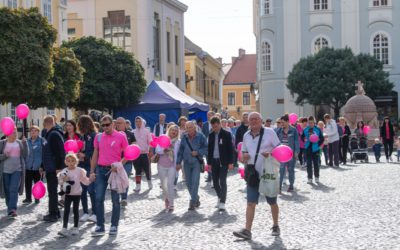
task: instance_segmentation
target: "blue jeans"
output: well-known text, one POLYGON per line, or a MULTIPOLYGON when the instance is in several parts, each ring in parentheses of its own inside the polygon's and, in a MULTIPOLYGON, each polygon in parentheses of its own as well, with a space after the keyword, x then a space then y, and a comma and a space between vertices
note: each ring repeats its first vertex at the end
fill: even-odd
MULTIPOLYGON (((96 179, 95 183, 96 195, 96 207, 97 225, 104 231, 104 205, 105 195, 108 184, 108 179, 110 175, 110 167, 102 167, 96 166, 96 179)), ((118 226, 119 222, 120 214, 120 199, 119 194, 115 191, 111 190, 112 208, 111 226, 118 226)))
POLYGON ((81 184, 82 188, 81 201, 82 203, 83 213, 89 214, 88 203, 88 195, 87 195, 89 192, 89 195, 92 207, 92 214, 96 215, 96 196, 95 185, 96 184, 92 183, 88 186, 81 184))
MULTIPOLYGON (((132 172, 132 162, 128 161, 124 166, 124 168, 128 176, 129 178, 129 176, 132 172)), ((125 193, 119 194, 121 195, 121 199, 124 200, 128 199, 127 198, 127 197, 129 186, 128 186, 125 193)))
POLYGON ((199 189, 200 169, 200 165, 198 164, 192 164, 184 163, 184 167, 186 182, 189 193, 191 197, 191 203, 195 203, 199 201, 198 191, 199 189))
POLYGON ((7 212, 9 213, 17 210, 18 194, 19 189, 21 182, 21 171, 15 171, 13 174, 3 173, 3 178, 5 195, 7 208, 7 212))
POLYGON ((288 162, 285 163, 281 163, 280 168, 280 187, 281 189, 282 185, 286 170, 286 166, 287 166, 289 177, 290 188, 291 187, 293 187, 295 179, 295 165, 296 161, 293 159, 288 162))

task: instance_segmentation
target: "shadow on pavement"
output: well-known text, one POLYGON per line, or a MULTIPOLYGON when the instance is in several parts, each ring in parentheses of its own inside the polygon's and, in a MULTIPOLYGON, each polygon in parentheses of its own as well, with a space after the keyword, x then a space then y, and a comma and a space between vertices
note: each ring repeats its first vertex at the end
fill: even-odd
POLYGON ((321 191, 325 193, 328 193, 335 190, 335 188, 334 187, 330 187, 325 185, 320 182, 319 184, 313 184, 311 185, 313 189, 321 191))
POLYGON ((1 218, 0 221, 0 232, 4 230, 7 227, 17 220, 8 218, 8 216, 5 216, 1 218))
POLYGON ((215 224, 217 228, 222 228, 225 224, 229 224, 233 223, 237 221, 237 215, 232 215, 230 214, 226 211, 220 211, 216 210, 212 215, 208 217, 208 219, 211 224, 215 224))
POLYGON ((292 192, 291 195, 286 193, 282 193, 279 197, 281 199, 287 201, 292 201, 296 203, 302 203, 309 200, 309 198, 305 196, 302 195, 295 190, 295 191, 292 192))
POLYGON ((185 226, 190 226, 196 223, 198 223, 206 221, 209 218, 206 218, 204 214, 200 214, 196 210, 192 211, 188 211, 183 214, 182 217, 178 218, 179 219, 175 221, 181 223, 185 226))
POLYGON ((283 249, 287 249, 287 248, 284 244, 281 237, 277 236, 279 237, 275 237, 275 238, 271 245, 267 246, 259 242, 255 241, 250 241, 248 242, 252 250, 253 249, 264 249, 269 250, 283 249))

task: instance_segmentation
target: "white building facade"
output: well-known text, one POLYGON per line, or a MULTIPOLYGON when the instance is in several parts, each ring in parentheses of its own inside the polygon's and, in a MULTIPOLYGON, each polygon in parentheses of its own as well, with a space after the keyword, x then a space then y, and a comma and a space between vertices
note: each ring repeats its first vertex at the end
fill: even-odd
POLYGON ((385 70, 390 73, 390 80, 395 84, 393 96, 388 97, 391 107, 382 107, 381 113, 397 113, 398 101, 397 94, 400 90, 400 48, 395 45, 400 43, 400 1, 390 0, 253 0, 254 10, 254 31, 257 42, 257 74, 259 93, 259 104, 261 112, 264 116, 278 117, 285 113, 295 112, 301 116, 312 115, 316 113, 315 109, 312 105, 297 106, 287 87, 287 77, 292 68, 301 58, 317 52, 324 47, 343 48, 347 46, 351 48, 355 54, 364 53, 369 53, 383 62, 385 70))

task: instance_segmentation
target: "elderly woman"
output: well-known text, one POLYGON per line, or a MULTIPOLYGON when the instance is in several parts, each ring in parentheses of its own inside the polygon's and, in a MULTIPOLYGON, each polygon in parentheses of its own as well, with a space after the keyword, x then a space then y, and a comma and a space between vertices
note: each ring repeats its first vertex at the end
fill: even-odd
POLYGON ((17 129, 15 126, 13 133, 7 137, 7 139, 0 141, 0 197, 6 199, 7 211, 9 217, 13 218, 17 217, 17 210, 18 194, 22 195, 24 186, 25 170, 25 159, 28 153, 28 148, 26 139, 20 140, 17 139, 17 129))
POLYGON ((196 125, 192 122, 186 122, 186 134, 182 136, 180 147, 178 152, 176 169, 178 170, 182 168, 181 164, 183 160, 184 164, 184 170, 186 178, 186 182, 188 190, 190 194, 191 198, 189 205, 189 210, 193 210, 200 206, 200 202, 198 194, 200 173, 201 169, 201 164, 204 164, 204 160, 203 158, 207 153, 208 148, 207 145, 207 141, 204 135, 200 132, 196 132, 196 125))

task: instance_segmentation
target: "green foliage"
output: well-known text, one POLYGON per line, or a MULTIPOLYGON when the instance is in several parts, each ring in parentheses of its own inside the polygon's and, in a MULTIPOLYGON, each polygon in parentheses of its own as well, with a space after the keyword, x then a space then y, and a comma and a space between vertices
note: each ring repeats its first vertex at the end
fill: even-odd
POLYGON ((53 51, 52 57, 54 68, 54 74, 51 80, 51 84, 48 97, 48 106, 50 107, 65 108, 65 106, 70 105, 76 101, 79 97, 79 93, 80 85, 83 80, 84 69, 81 65, 79 60, 75 56, 74 52, 68 48, 54 48, 53 51))
POLYGON ((138 103, 146 88, 146 82, 144 78, 144 70, 138 61, 134 59, 133 55, 116 47, 102 39, 97 39, 93 37, 85 37, 65 43, 61 46, 72 49, 84 68, 85 68, 84 79, 80 87, 80 98, 72 105, 79 110, 96 109, 100 110, 107 109, 112 109, 118 107, 124 107, 138 103))
POLYGON ((388 79, 389 74, 383 70, 383 66, 381 62, 370 55, 362 54, 355 56, 349 48, 342 49, 324 48, 319 53, 301 59, 293 68, 288 77, 288 82, 287 86, 293 96, 296 95, 296 105, 308 103, 314 105, 326 104, 335 110, 335 116, 339 115, 340 108, 344 106, 349 98, 355 94, 355 83, 360 79, 364 84, 364 88, 368 96, 372 98, 382 95, 389 95, 394 85, 388 79))
POLYGON ((52 75, 51 52, 52 47, 56 39, 56 31, 39 12, 37 8, 29 9, 18 9, 0 8, 0 98, 1 102, 10 102, 16 104, 24 102, 28 103, 31 108, 46 106, 46 98, 42 97, 47 94, 49 89, 49 80, 52 75))

